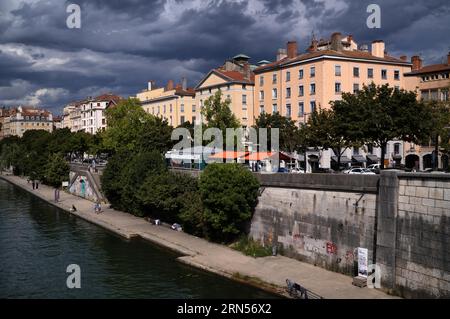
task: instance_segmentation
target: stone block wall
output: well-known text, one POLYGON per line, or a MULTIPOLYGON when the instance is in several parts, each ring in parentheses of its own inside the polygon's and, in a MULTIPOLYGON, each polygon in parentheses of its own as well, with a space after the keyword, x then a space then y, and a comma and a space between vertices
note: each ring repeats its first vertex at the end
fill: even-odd
POLYGON ((363 193, 322 190, 292 189, 268 187, 264 189, 261 195, 252 221, 250 235, 253 239, 258 240, 265 245, 276 245, 281 247, 284 255, 308 262, 324 268, 352 275, 356 269, 355 263, 356 259, 355 248, 360 247, 368 248, 370 261, 373 257, 374 247, 376 204, 376 195, 363 193))
POLYGON ((444 175, 423 177, 415 175, 399 175, 399 182, 398 212, 396 224, 397 233, 395 254, 396 258, 395 275, 395 285, 402 295, 406 297, 427 297, 450 298, 450 226, 449 222, 450 210, 450 178, 444 175))

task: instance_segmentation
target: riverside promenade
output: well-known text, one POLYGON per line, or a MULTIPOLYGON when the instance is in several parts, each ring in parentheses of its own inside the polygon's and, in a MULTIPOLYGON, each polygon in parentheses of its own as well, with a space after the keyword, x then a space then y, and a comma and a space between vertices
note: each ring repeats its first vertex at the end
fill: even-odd
POLYGON ((243 254, 226 246, 212 243, 200 238, 162 226, 156 226, 141 218, 102 206, 102 213, 97 215, 94 211, 94 204, 87 200, 61 191, 59 201, 54 203, 54 189, 50 187, 40 184, 38 190, 33 190, 31 183, 20 177, 8 175, 0 175, 1 178, 68 212, 107 229, 128 239, 138 236, 149 241, 177 252, 182 256, 177 258, 180 262, 264 289, 285 296, 286 279, 288 278, 298 283, 307 289, 325 298, 366 299, 396 298, 376 289, 360 288, 352 285, 352 278, 344 275, 326 270, 315 266, 282 256, 274 256, 255 258, 243 254), (77 212, 69 212, 73 204, 76 208, 77 212))

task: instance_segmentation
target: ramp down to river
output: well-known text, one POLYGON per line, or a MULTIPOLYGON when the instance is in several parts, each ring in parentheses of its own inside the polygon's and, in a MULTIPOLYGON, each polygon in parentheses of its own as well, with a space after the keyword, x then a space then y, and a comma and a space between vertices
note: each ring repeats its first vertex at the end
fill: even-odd
POLYGON ((0 177, 22 188, 48 202, 68 212, 74 204, 78 210, 73 214, 116 233, 128 239, 139 236, 154 243, 175 251, 182 255, 178 260, 189 265, 259 287, 269 291, 284 294, 285 280, 288 278, 297 282, 307 289, 325 298, 358 298, 363 299, 386 298, 395 298, 376 289, 360 288, 352 285, 352 278, 344 275, 326 270, 315 266, 282 256, 274 256, 259 258, 252 258, 225 246, 212 243, 200 238, 181 232, 176 232, 167 227, 155 226, 142 219, 126 213, 106 208, 102 214, 94 214, 92 202, 82 198, 66 193, 61 193, 60 200, 57 204, 53 202, 53 189, 44 185, 40 186, 38 190, 32 190, 31 186, 23 179, 17 176, 0 176, 0 177))

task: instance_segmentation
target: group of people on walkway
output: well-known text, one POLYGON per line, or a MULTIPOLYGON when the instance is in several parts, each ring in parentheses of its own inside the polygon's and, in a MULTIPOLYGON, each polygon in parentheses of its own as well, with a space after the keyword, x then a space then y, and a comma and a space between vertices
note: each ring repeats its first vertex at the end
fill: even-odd
POLYGON ((39 185, 39 182, 37 181, 28 179, 27 181, 29 184, 31 180, 32 184, 32 186, 33 190, 38 189, 39 185))

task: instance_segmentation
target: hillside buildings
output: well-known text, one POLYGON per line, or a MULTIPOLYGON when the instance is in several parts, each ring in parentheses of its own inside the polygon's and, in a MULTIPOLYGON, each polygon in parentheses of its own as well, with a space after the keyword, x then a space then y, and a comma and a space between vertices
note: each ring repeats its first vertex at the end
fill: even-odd
POLYGON ((73 132, 83 131, 87 133, 94 134, 100 131, 104 131, 107 127, 106 118, 106 109, 115 105, 117 105, 122 98, 111 93, 107 93, 93 98, 90 97, 82 101, 69 103, 64 109, 62 122, 64 128, 68 128, 73 132))
POLYGON ((44 130, 49 132, 53 132, 53 116, 51 112, 45 110, 32 107, 20 106, 16 108, 6 109, 2 109, 0 124, 1 122, 0 138, 11 136, 15 136, 22 137, 25 132, 29 130, 44 130))

